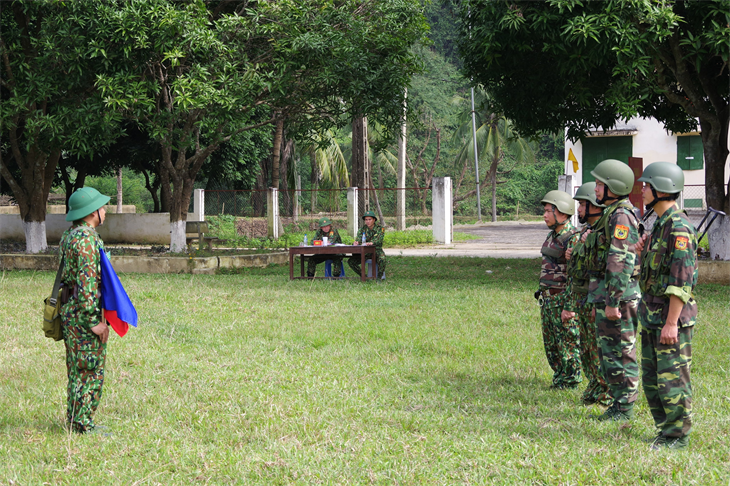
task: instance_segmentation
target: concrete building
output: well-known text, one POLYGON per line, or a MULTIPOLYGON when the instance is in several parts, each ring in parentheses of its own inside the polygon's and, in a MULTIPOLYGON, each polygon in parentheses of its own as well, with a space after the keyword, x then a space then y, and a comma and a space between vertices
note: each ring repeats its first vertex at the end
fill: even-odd
MULTIPOLYGON (((700 132, 682 133, 675 134, 667 131, 662 123, 652 118, 634 118, 607 131, 600 130, 592 131, 589 136, 575 142, 566 140, 565 149, 565 174, 573 176, 573 192, 582 184, 594 180, 590 173, 600 161, 611 158, 627 162, 638 178, 646 166, 656 161, 675 162, 683 168, 685 176, 685 190, 680 201, 682 207, 689 208, 706 209, 705 196, 705 170, 702 142, 700 132), (571 151, 577 161, 577 171, 570 157, 571 151)), ((643 209, 641 201, 641 183, 636 183, 630 199, 634 205, 643 209)), ((725 171, 725 179, 727 180, 730 169, 726 160, 725 171)))

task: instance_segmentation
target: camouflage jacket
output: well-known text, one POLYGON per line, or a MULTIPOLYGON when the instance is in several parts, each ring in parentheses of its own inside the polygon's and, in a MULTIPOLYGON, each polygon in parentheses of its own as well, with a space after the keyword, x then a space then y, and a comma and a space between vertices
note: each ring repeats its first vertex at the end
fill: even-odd
POLYGON ((60 244, 60 253, 64 259, 64 267, 62 271, 61 281, 69 288, 76 286, 76 298, 72 298, 67 305, 75 305, 78 311, 80 321, 87 324, 90 329, 101 322, 101 265, 99 252, 103 249, 103 243, 97 232, 84 221, 80 224, 69 228, 62 236, 60 244))
POLYGON ((639 315, 642 325, 649 329, 659 329, 664 326, 668 313, 670 296, 674 295, 684 303, 678 323, 679 327, 686 327, 694 325, 697 314, 697 304, 692 295, 693 290, 697 282, 698 268, 696 255, 697 243, 697 235, 685 212, 679 210, 676 204, 671 207, 655 222, 652 233, 643 250, 640 282, 642 298, 639 308, 639 315))
POLYGON ((576 234, 575 242, 570 259, 567 264, 567 280, 566 291, 570 296, 565 305, 565 310, 573 312, 577 312, 581 300, 585 300, 588 290, 589 278, 587 272, 587 257, 585 249, 585 244, 580 240, 587 230, 591 229, 591 225, 587 224, 576 234))
POLYGON ((343 243, 337 229, 332 228, 329 232, 325 234, 320 227, 316 232, 312 241, 317 240, 322 240, 323 237, 327 237, 329 245, 339 244, 343 243))
POLYGON ((567 249, 573 246, 577 236, 575 228, 569 219, 558 232, 551 230, 541 248, 542 260, 541 271, 539 280, 540 290, 553 289, 565 289, 567 281, 567 274, 566 272, 567 262, 565 254, 567 249))
POLYGON ((356 236, 355 241, 362 244, 362 237, 365 233, 366 242, 372 242, 378 252, 382 252, 382 248, 384 237, 385 230, 379 223, 375 222, 373 229, 370 229, 365 225, 359 228, 356 236))
POLYGON ((638 283, 639 267, 639 259, 636 253, 635 246, 643 230, 643 226, 634 212, 634 207, 624 198, 606 207, 602 216, 596 223, 594 231, 587 237, 585 244, 590 280, 588 294, 588 302, 604 304, 611 307, 618 307, 620 302, 633 300, 639 298, 640 292, 638 283))

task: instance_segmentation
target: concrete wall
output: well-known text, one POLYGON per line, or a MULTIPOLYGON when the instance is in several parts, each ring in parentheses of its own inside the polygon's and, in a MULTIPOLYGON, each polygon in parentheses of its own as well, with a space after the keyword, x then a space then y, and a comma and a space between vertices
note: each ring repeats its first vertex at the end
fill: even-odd
MULTIPOLYGON (((48 205, 46 209, 46 214, 66 214, 66 209, 65 205, 48 205)), ((0 206, 0 214, 19 214, 19 206, 0 206)), ((122 213, 136 213, 136 205, 122 205, 122 213)), ((107 213, 116 213, 116 205, 109 205, 105 206, 107 213)))
MULTIPOLYGON (((663 161, 677 163, 677 135, 670 133, 665 129, 663 124, 652 118, 647 119, 639 118, 634 118, 625 123, 620 123, 612 130, 631 130, 636 132, 632 137, 632 156, 642 158, 644 167, 654 162, 663 161)), ((572 142, 566 139, 565 148, 565 174, 574 175, 574 182, 577 188, 583 179, 582 168, 582 145, 580 141, 572 142), (574 173, 572 163, 568 160, 569 148, 572 150, 579 163, 579 170, 574 173)), ((686 185, 705 185, 705 170, 689 170, 684 172, 686 185)), ((726 161, 725 170, 726 181, 730 175, 730 158, 726 161)))
MULTIPOLYGON (((105 243, 130 243, 170 245, 170 217, 168 213, 120 214, 108 213, 104 224, 96 229, 105 243)), ((19 215, 0 215, 0 239, 24 240, 25 236, 21 219, 19 215)), ((65 219, 65 214, 47 214, 46 219, 46 232, 48 244, 54 245, 58 244, 63 233, 70 225, 65 219)), ((188 220, 194 220, 193 215, 188 213, 188 220)))

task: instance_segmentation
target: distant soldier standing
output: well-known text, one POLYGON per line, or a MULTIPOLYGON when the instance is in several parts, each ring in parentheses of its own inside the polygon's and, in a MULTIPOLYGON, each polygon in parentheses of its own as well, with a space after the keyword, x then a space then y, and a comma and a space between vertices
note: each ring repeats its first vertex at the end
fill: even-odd
POLYGON ((587 302, 587 296, 589 280, 587 273, 587 257, 583 241, 594 224, 602 215, 604 206, 596 201, 595 190, 595 181, 581 185, 573 198, 579 201, 578 214, 580 223, 584 224, 579 234, 576 244, 569 252, 567 269, 568 279, 566 292, 569 296, 566 301, 561 317, 564 323, 575 317, 578 323, 580 333, 581 359, 583 373, 589 382, 582 396, 582 401, 586 404, 598 403, 602 405, 609 406, 612 402, 608 385, 602 372, 598 350, 596 327, 592 313, 593 305, 587 302))
POLYGON ((638 366, 636 356, 637 311, 640 294, 638 282, 639 264, 635 248, 642 228, 634 207, 627 199, 632 190, 635 178, 632 169, 626 164, 613 158, 600 162, 591 173, 596 180, 596 202, 606 205, 602 216, 596 223, 593 232, 587 237, 585 245, 588 256, 588 269, 591 276, 589 285, 588 302, 595 304, 595 314, 602 369, 610 387, 613 404, 597 419, 602 420, 624 421, 633 418, 633 407, 638 395, 638 366))
POLYGON ((653 208, 657 216, 650 238, 643 237, 640 246, 643 246, 640 285, 643 292, 639 307, 639 319, 642 326, 642 377, 644 390, 655 425, 660 430, 651 447, 656 451, 663 448, 680 449, 687 447, 692 424, 692 390, 690 378, 692 355, 692 338, 698 310, 693 291, 697 281, 698 268, 696 259, 697 235, 685 212, 678 209, 675 201, 684 187, 684 173, 675 163, 657 162, 648 166, 638 180, 645 183, 642 192, 644 204, 649 208, 653 208))
POLYGON ((538 298, 541 305, 542 331, 545 350, 548 363, 553 371, 552 388, 561 389, 575 389, 581 381, 579 338, 578 326, 573 318, 563 323, 560 318, 568 295, 565 291, 567 280, 566 266, 567 266, 566 252, 574 243, 577 237, 574 227, 570 221, 570 217, 575 211, 575 204, 570 195, 562 191, 553 190, 547 193, 541 202, 544 206, 543 220, 551 230, 541 248, 542 260, 538 298))
POLYGON ((66 355, 68 381, 67 392, 67 419, 72 430, 77 433, 89 433, 97 430, 93 417, 101 399, 104 376, 104 368, 109 328, 102 316, 101 303, 101 272, 100 253, 103 243, 95 229, 105 221, 105 206, 111 199, 92 188, 84 187, 74 192, 69 199, 69 210, 65 221, 73 221, 72 226, 62 235, 59 251, 64 259, 61 281, 69 293, 69 300, 61 308, 66 355))

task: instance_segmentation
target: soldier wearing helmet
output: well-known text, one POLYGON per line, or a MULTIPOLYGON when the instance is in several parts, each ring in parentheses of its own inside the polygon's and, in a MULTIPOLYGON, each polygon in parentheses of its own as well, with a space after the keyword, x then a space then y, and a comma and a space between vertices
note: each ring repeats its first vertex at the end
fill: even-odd
POLYGON ((582 396, 583 403, 587 405, 597 403, 607 406, 612 403, 609 388, 602 371, 599 357, 595 323, 592 314, 593 305, 587 302, 587 297, 589 278, 586 272, 586 256, 584 238, 592 226, 602 216, 604 205, 597 202, 595 194, 595 182, 589 182, 580 186, 573 198, 579 202, 578 211, 578 220, 585 225, 579 232, 578 239, 574 247, 568 250, 568 260, 567 269, 568 279, 566 291, 569 296, 560 317, 564 323, 573 319, 577 321, 580 334, 581 361, 583 372, 588 384, 582 396))
MULTIPOLYGON (((342 255, 334 254, 332 255, 313 255, 308 257, 307 276, 312 279, 315 274, 317 264, 324 262, 328 260, 332 260, 332 276, 336 278, 340 277, 342 264, 342 255)), ((315 234, 313 240, 323 240, 323 238, 327 238, 328 245, 342 244, 342 240, 337 229, 333 228, 331 219, 325 217, 318 221, 319 228, 315 234)))
POLYGON ((638 396, 638 366, 636 356, 637 311, 640 294, 638 285, 639 263, 635 248, 643 228, 628 197, 634 185, 634 173, 628 165, 618 160, 608 159, 599 163, 591 173, 596 181, 595 193, 597 202, 606 205, 602 217, 595 223, 592 233, 586 238, 587 268, 590 278, 587 301, 593 304, 604 375, 608 381, 614 403, 597 419, 603 421, 628 421, 634 416, 634 403, 638 396))
POLYGON ((642 194, 644 204, 655 211, 657 218, 650 237, 643 236, 639 246, 643 248, 640 282, 642 296, 639 306, 639 320, 642 326, 642 381, 645 394, 658 434, 652 444, 651 449, 681 449, 687 447, 692 424, 692 390, 690 378, 692 355, 691 341, 698 310, 693 294, 698 272, 696 253, 697 245, 697 234, 684 211, 679 210, 675 201, 684 188, 684 173, 675 163, 657 162, 647 166, 639 180, 644 183, 642 194))
POLYGON ((74 192, 69 199, 69 211, 66 216, 66 221, 73 221, 72 225, 62 236, 60 244, 60 254, 64 264, 61 277, 67 300, 61 309, 66 356, 68 380, 67 395, 67 419, 71 430, 77 433, 87 433, 99 431, 92 419, 101 399, 104 374, 104 367, 109 329, 102 315, 101 304, 101 273, 100 252, 104 245, 95 228, 104 223, 106 214, 104 207, 111 199, 92 188, 84 187, 74 192))
MULTIPOLYGON (((374 211, 366 211, 362 217, 364 224, 358 231, 355 239, 354 244, 358 245, 362 243, 369 246, 375 246, 376 250, 377 279, 385 279, 384 274, 387 262, 385 254, 382 248, 385 230, 377 221, 374 211)), ((361 275, 360 262, 360 255, 353 255, 348 260, 349 265, 357 275, 361 275)))
POLYGON ((566 268, 567 264, 566 251, 573 246, 577 237, 575 229, 570 220, 575 211, 575 204, 570 195, 562 191, 555 190, 547 193, 542 200, 544 207, 543 218, 550 231, 541 249, 542 263, 539 282, 538 301, 541 306, 542 332, 546 356, 553 373, 551 388, 560 389, 575 389, 581 381, 579 338, 577 323, 572 318, 562 324, 561 313, 569 295, 565 292, 567 280, 566 268))

